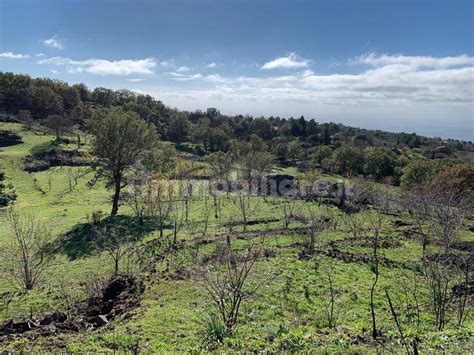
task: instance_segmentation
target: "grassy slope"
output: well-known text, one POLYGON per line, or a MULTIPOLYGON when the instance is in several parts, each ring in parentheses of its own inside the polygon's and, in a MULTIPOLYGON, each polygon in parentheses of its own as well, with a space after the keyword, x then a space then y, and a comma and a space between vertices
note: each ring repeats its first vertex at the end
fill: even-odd
MULTIPOLYGON (((276 256, 257 263, 256 278, 273 280, 259 290, 258 295, 243 306, 241 321, 234 335, 219 346, 219 350, 304 350, 313 349, 333 351, 375 351, 369 344, 355 344, 351 339, 356 334, 366 334, 370 327, 370 319, 368 299, 372 276, 368 265, 349 263, 323 257, 316 261, 298 260, 299 249, 293 245, 301 240, 299 236, 284 235, 269 238, 266 247, 274 251, 276 256), (323 298, 327 288, 327 279, 324 271, 329 263, 334 263, 336 288, 340 291, 342 308, 338 330, 329 330, 325 323, 323 298)), ((197 277, 191 276, 182 280, 175 280, 166 273, 159 272, 147 287, 141 307, 133 311, 132 318, 114 322, 94 333, 63 335, 57 338, 41 338, 32 342, 25 338, 19 338, 6 344, 0 344, 0 349, 11 350, 31 349, 42 350, 99 351, 130 350, 138 343, 142 350, 168 351, 201 349, 205 324, 212 306, 197 277)), ((85 186, 90 177, 84 177, 73 192, 68 192, 66 169, 56 168, 46 172, 29 174, 22 170, 22 159, 34 149, 50 141, 52 136, 25 132, 17 124, 2 124, 1 128, 21 132, 24 144, 1 149, 0 154, 0 166, 18 193, 18 207, 23 211, 29 211, 42 217, 54 236, 67 232, 76 224, 86 222, 86 215, 96 210, 109 211, 110 194, 101 183, 90 189, 85 186), (43 190, 48 190, 48 179, 51 179, 51 191, 43 194, 33 186, 34 177, 43 190)), ((81 280, 110 273, 110 263, 105 256, 83 254, 79 257, 67 252, 56 254, 55 265, 49 273, 46 282, 29 294, 16 296, 10 304, 0 309, 0 320, 63 306, 57 290, 58 281, 64 283, 78 294, 81 280)), ((429 313, 424 312, 420 329, 403 322, 407 333, 416 333, 423 339, 420 349, 466 351, 474 346, 468 336, 474 333, 472 314, 464 329, 433 333, 433 319, 429 313)), ((391 318, 383 291, 387 286, 396 302, 396 306, 400 307, 403 294, 403 278, 411 273, 406 270, 382 267, 376 298, 378 321, 385 334, 396 339, 398 335, 391 318)), ((401 247, 380 250, 382 255, 400 262, 417 260, 421 255, 420 245, 415 241, 403 240, 401 247)), ((279 217, 281 213, 274 199, 255 199, 256 217, 279 217)), ((159 265, 159 271, 164 271, 167 262, 172 265, 171 271, 178 265, 193 268, 186 252, 159 265)), ((0 214, 0 247, 8 244, 10 236, 5 217, 0 214)), ((330 240, 344 238, 349 233, 338 231, 325 232, 318 242, 325 246, 330 240)), ((191 221, 200 221, 203 209, 202 200, 192 204, 191 221)), ((4 272, 0 277, 0 294, 13 291, 4 272)), ((236 207, 229 202, 223 206, 223 218, 237 215, 236 207)), ((340 247, 349 251, 368 254, 370 250, 364 247, 340 247)), ((223 230, 211 216, 210 234, 223 230)), ((214 243, 202 247, 201 255, 212 253, 215 247, 214 243)), ((282 227, 280 222, 265 226, 259 225, 248 227, 252 229, 282 227)), ((397 340, 385 346, 392 350, 403 351, 397 340)), ((233 246, 244 249, 247 241, 238 239, 233 246)), ((179 238, 190 238, 193 231, 184 229, 179 238)), ((399 235, 387 222, 387 235, 399 235)), ((147 240, 157 237, 156 232, 151 232, 142 237, 147 240)), ((472 239, 474 234, 464 231, 463 238, 472 239)), ((121 214, 130 213, 124 207, 121 214)), ((315 207, 324 211, 326 207, 315 207)))

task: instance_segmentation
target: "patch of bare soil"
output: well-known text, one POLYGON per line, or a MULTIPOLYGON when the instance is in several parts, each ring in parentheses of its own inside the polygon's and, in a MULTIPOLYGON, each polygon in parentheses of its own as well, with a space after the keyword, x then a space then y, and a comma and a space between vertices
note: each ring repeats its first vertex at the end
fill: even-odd
POLYGON ((128 275, 117 275, 111 279, 95 294, 90 296, 87 300, 79 302, 71 306, 69 314, 58 311, 51 313, 42 315, 36 318, 26 319, 18 321, 11 319, 0 325, 0 343, 6 340, 19 335, 32 338, 70 332, 78 332, 100 328, 119 316, 124 315, 139 305, 141 297, 144 291, 145 287, 142 281, 128 275))
MULTIPOLYGON (((336 245, 351 246, 369 247, 373 247, 373 242, 372 238, 364 237, 351 237, 343 239, 330 241, 329 245, 334 248, 336 245)), ((396 248, 401 246, 401 243, 399 239, 394 237, 380 237, 378 241, 378 248, 396 248)))
MULTIPOLYGON (((372 256, 363 254, 358 254, 340 250, 336 247, 332 247, 334 248, 323 251, 323 254, 327 256, 341 260, 347 263, 355 263, 368 264, 372 262, 373 260, 372 256)), ((378 259, 379 264, 388 267, 395 267, 410 268, 409 266, 384 257, 379 256, 378 259)))
POLYGON ((474 261, 474 254, 470 253, 466 255, 462 255, 461 253, 445 253, 441 254, 437 253, 433 253, 428 255, 425 257, 426 261, 431 262, 436 261, 449 268, 454 268, 464 270, 467 268, 471 271, 474 261))
POLYGON ((471 254, 474 254, 474 241, 459 241, 452 244, 452 248, 456 249, 461 251, 468 252, 471 254))
POLYGON ((214 236, 207 238, 198 237, 190 241, 191 244, 199 243, 197 244, 202 245, 224 240, 230 235, 232 239, 233 238, 241 239, 243 237, 256 237, 260 236, 265 237, 277 235, 305 234, 309 232, 307 227, 296 227, 294 228, 280 228, 263 230, 251 231, 235 231, 231 234, 227 233, 228 232, 216 234, 214 236))

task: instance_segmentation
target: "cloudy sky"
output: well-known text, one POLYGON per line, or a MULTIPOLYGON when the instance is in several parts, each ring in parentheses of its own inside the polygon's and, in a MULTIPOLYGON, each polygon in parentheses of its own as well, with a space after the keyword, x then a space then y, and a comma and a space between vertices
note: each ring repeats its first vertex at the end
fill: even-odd
POLYGON ((73 83, 84 82, 91 88, 102 86, 117 89, 123 88, 152 95, 169 105, 188 110, 216 107, 226 114, 243 114, 305 117, 363 127, 474 140, 474 2, 458 0, 376 0, 332 1, 227 0, 213 1, 89 0, 50 1, 0 0, 0 70, 29 74, 34 77, 50 77, 73 83))

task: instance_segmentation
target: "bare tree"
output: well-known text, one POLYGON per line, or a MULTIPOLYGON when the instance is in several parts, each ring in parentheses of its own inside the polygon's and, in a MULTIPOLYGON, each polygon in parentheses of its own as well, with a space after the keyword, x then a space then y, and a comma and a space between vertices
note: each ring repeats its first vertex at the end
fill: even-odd
POLYGON ((166 222, 170 221, 172 212, 178 200, 176 185, 173 181, 159 175, 154 176, 143 183, 132 184, 127 194, 125 195, 125 199, 134 212, 140 224, 142 225, 146 217, 153 219, 158 225, 160 232, 160 238, 163 238, 164 227, 166 222))
POLYGON ((291 221, 295 218, 295 214, 297 202, 296 200, 289 198, 284 198, 280 205, 281 206, 283 222, 284 222, 284 228, 287 229, 289 228, 291 221))
POLYGON ((328 324, 329 328, 334 328, 337 323, 341 308, 339 302, 338 296, 339 292, 336 290, 334 282, 334 272, 335 268, 333 263, 331 261, 325 268, 325 272, 327 279, 327 289, 324 295, 323 301, 325 306, 325 311, 328 324))
POLYGON ((405 199, 409 207, 409 211, 413 216, 420 232, 424 237, 431 234, 437 241, 443 245, 445 254, 447 253, 452 244, 458 239, 460 229, 466 217, 472 213, 473 205, 471 194, 465 191, 461 190, 456 186, 451 186, 449 182, 445 182, 439 179, 435 183, 419 186, 409 191, 405 199))
POLYGON ((237 192, 235 196, 236 204, 239 209, 240 214, 242 219, 244 233, 247 229, 247 225, 249 218, 255 211, 257 207, 258 200, 252 201, 255 203, 251 204, 252 198, 250 191, 242 190, 237 192))
POLYGON ((305 222, 307 225, 307 232, 304 236, 304 248, 303 252, 309 255, 313 255, 316 250, 316 243, 318 234, 325 230, 328 226, 329 218, 325 215, 319 214, 313 209, 309 209, 308 216, 305 217, 305 222))
POLYGON ((7 216, 12 234, 12 241, 5 254, 12 279, 16 285, 27 290, 31 290, 36 284, 42 280, 49 265, 49 259, 46 252, 46 248, 50 238, 50 236, 44 226, 35 216, 28 214, 22 216, 14 209, 10 209, 7 216))
POLYGON ((331 207, 327 206, 325 213, 329 218, 329 223, 328 228, 334 231, 337 231, 342 221, 343 221, 341 215, 333 208, 329 208, 331 207))
POLYGON ((86 168, 78 166, 67 166, 65 167, 66 171, 66 175, 68 186, 68 192, 72 192, 78 184, 80 179, 85 176, 87 175, 88 171, 86 168))
POLYGON ((453 286, 453 270, 446 265, 449 265, 449 260, 439 255, 435 255, 434 257, 430 258, 426 261, 425 276, 428 284, 428 288, 430 296, 432 310, 435 316, 436 324, 436 328, 438 331, 442 331, 447 322, 448 310, 452 301, 451 287, 453 286))
POLYGON ((217 153, 212 153, 208 155, 207 160, 211 168, 212 172, 212 176, 217 179, 226 183, 226 192, 230 191, 229 190, 230 184, 230 177, 232 169, 234 163, 234 159, 230 153, 216 152, 217 153))
POLYGON ((471 269, 472 255, 467 255, 462 257, 462 260, 460 270, 460 282, 458 285, 454 286, 453 291, 457 291, 457 300, 456 304, 457 318, 458 326, 462 326, 469 313, 471 309, 468 305, 469 296, 470 292, 470 275, 471 269))
POLYGON ((374 279, 371 287, 370 296, 370 303, 372 322, 372 335, 374 339, 378 337, 378 332, 376 322, 376 317, 374 303, 374 295, 376 286, 378 282, 379 276, 379 260, 378 256, 379 238, 383 223, 383 216, 380 210, 374 213, 373 218, 370 219, 373 234, 372 241, 372 262, 371 269, 374 275, 374 279))
POLYGON ((245 179, 250 188, 255 182, 260 187, 264 176, 272 170, 274 158, 272 154, 265 152, 253 152, 241 157, 241 169, 243 173, 245 179))
MULTIPOLYGON (((430 296, 430 305, 436 321, 436 330, 443 330, 448 320, 449 313, 448 311, 452 304, 453 296, 451 290, 455 282, 458 266, 453 263, 452 246, 457 240, 465 218, 470 212, 472 208, 472 201, 448 183, 441 185, 434 183, 422 186, 418 186, 407 193, 405 200, 417 227, 418 232, 422 238, 424 275, 430 296), (441 253, 428 254, 427 245, 432 241, 436 242, 444 248, 441 253)), ((457 309, 463 314, 462 297, 457 309)), ((456 260, 462 257, 458 254, 456 260)), ((457 319, 462 321, 463 316, 457 319)))
POLYGON ((164 237, 163 236, 164 226, 166 222, 170 219, 172 211, 175 206, 176 199, 175 192, 175 185, 171 181, 164 179, 155 179, 151 181, 152 197, 151 202, 149 206, 150 216, 158 223, 160 232, 160 238, 164 237))
POLYGON ((44 125, 52 131, 54 132, 55 136, 58 141, 64 136, 64 134, 68 132, 72 125, 72 121, 68 118, 57 114, 52 114, 54 115, 50 115, 43 121, 44 125))
POLYGON ((226 244, 223 248, 220 260, 221 264, 212 272, 207 269, 203 276, 204 280, 204 286, 208 293, 211 297, 222 321, 228 331, 232 331, 238 321, 240 307, 243 301, 254 295, 262 283, 257 283, 253 285, 249 285, 249 279, 252 270, 261 254, 262 247, 250 244, 244 255, 239 255, 226 244))
POLYGON ((202 189, 202 194, 203 206, 201 210, 202 210, 202 217, 203 229, 202 233, 204 237, 205 235, 206 237, 208 230, 210 215, 210 203, 209 201, 210 197, 205 188, 202 189))
POLYGON ((408 275, 404 275, 401 279, 402 283, 402 289, 405 295, 405 307, 406 317, 413 323, 418 327, 420 324, 421 311, 420 296, 420 282, 419 278, 422 277, 418 275, 416 270, 412 270, 412 276, 408 275))
POLYGON ((133 247, 121 241, 118 235, 109 229, 105 226, 96 228, 96 233, 103 246, 102 247, 103 251, 111 258, 114 267, 113 274, 115 276, 119 274, 121 262, 133 252, 133 247))
POLYGON ((125 201, 133 211, 140 226, 143 226, 146 217, 149 217, 149 212, 153 197, 153 191, 150 184, 143 185, 139 184, 130 184, 128 190, 123 197, 125 201))
POLYGON ((344 216, 344 220, 345 224, 352 234, 352 237, 355 238, 361 237, 364 231, 364 219, 361 214, 351 213, 349 214, 345 214, 344 216))
POLYGON ((411 350, 405 338, 405 335, 397 314, 393 305, 391 298, 387 289, 385 289, 385 293, 389 304, 392 315, 393 318, 398 330, 401 337, 402 344, 403 344, 407 352, 407 354, 411 354, 411 350))
POLYGON ((17 117, 17 118, 24 126, 27 130, 31 130, 34 123, 34 119, 32 117, 30 110, 19 110, 17 117))

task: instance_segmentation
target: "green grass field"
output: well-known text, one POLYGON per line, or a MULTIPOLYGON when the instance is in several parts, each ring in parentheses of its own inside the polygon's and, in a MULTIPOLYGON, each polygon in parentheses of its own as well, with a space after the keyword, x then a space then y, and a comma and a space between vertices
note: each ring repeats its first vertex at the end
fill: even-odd
MULTIPOLYGON (((204 287, 198 273, 203 258, 212 254, 222 242, 219 238, 200 247, 198 256, 192 256, 194 247, 191 241, 202 228, 204 201, 198 198, 191 204, 189 222, 180 231, 178 237, 183 247, 156 264, 157 272, 149 276, 141 304, 124 317, 115 320, 99 330, 83 333, 66 333, 53 337, 40 337, 33 339, 18 336, 0 341, 0 351, 59 351, 78 352, 149 351, 220 351, 224 352, 295 351, 373 353, 377 352, 404 353, 404 348, 385 295, 385 289, 389 290, 406 336, 419 338, 418 350, 425 352, 472 353, 474 349, 474 319, 471 313, 461 327, 456 327, 454 309, 449 317, 450 321, 443 332, 435 332, 433 315, 428 308, 429 301, 426 285, 419 279, 422 310, 419 326, 406 312, 408 286, 414 273, 407 265, 419 263, 422 253, 420 242, 404 235, 391 221, 400 217, 386 217, 381 238, 391 237, 400 239, 400 245, 380 249, 380 255, 399 265, 395 267, 380 266, 380 278, 374 295, 378 325, 384 340, 376 343, 370 339, 371 324, 369 298, 373 275, 368 263, 348 262, 322 254, 309 260, 299 258, 302 236, 296 233, 285 232, 265 237, 265 256, 256 264, 251 282, 264 282, 255 295, 242 305, 240 320, 233 334, 218 344, 204 344, 206 325, 214 306, 204 287), (334 279, 339 315, 335 329, 328 328, 325 312, 328 288, 327 269, 334 267, 334 279), (176 277, 178 271, 186 270, 185 277, 176 277)), ((112 263, 106 253, 100 253, 88 242, 74 239, 73 228, 88 222, 88 217, 95 211, 109 212, 111 205, 111 191, 107 190, 102 180, 90 188, 87 183, 93 176, 91 172, 81 178, 71 192, 69 186, 70 171, 65 167, 55 167, 43 172, 29 173, 23 170, 24 158, 54 139, 48 134, 25 131, 20 125, 1 123, 0 128, 20 133, 24 143, 0 149, 0 167, 18 195, 15 205, 21 213, 31 213, 41 218, 52 236, 54 245, 53 260, 44 281, 27 294, 15 290, 11 285, 4 254, 0 260, 0 295, 4 295, 0 310, 0 323, 11 318, 20 318, 65 307, 59 288, 65 284, 74 299, 82 298, 81 284, 91 279, 112 274, 112 263)), ((237 205, 224 197, 219 218, 214 218, 212 203, 207 236, 209 240, 228 229, 222 224, 232 218, 240 219, 237 205)), ((253 212, 251 219, 281 218, 280 198, 253 197, 251 203, 253 212)), ((327 250, 331 241, 349 238, 352 234, 342 222, 337 228, 319 233, 317 243, 320 250, 327 250)), ((331 213, 343 217, 336 207, 329 207, 313 202, 297 201, 298 209, 304 213, 312 209, 321 213, 331 213)), ((0 250, 12 241, 5 209, 0 209, 0 250)), ((371 255, 370 246, 339 243, 339 250, 359 255, 371 255)), ((132 243, 139 245, 160 237, 157 229, 146 229, 135 236, 132 243)), ((255 231, 282 228, 283 222, 248 225, 248 230, 255 231)), ((233 248, 245 250, 252 236, 238 236, 233 242, 233 248)), ((133 220, 132 210, 122 205, 119 216, 125 221, 133 220)), ((464 228, 461 234, 462 239, 474 241, 474 233, 464 228)), ((363 223, 369 225, 370 214, 361 211, 363 223)), ((296 170, 276 168, 279 173, 296 174, 296 170)), ((289 228, 303 226, 294 221, 289 228)), ((72 143, 63 149, 76 149, 72 143)), ((243 227, 237 226, 234 231, 241 231, 243 227)), ((80 149, 88 150, 87 144, 80 149)))

